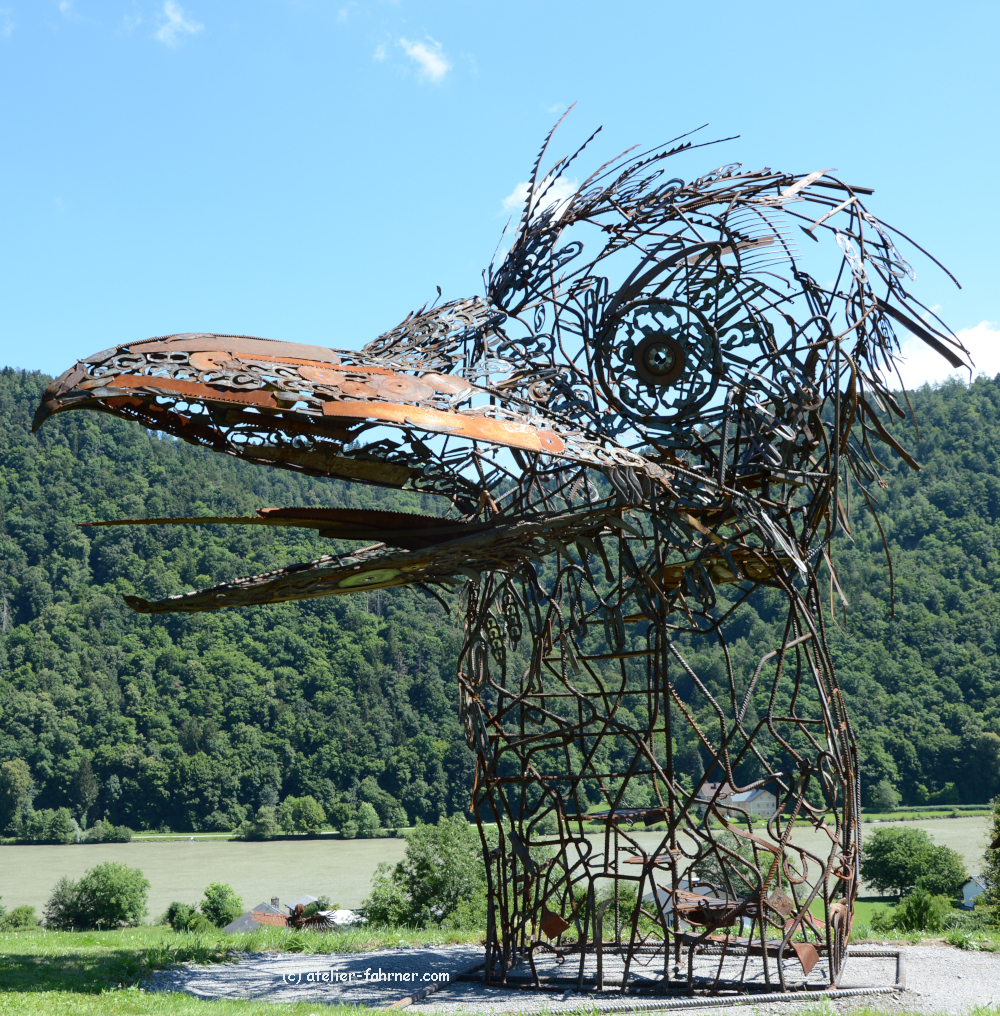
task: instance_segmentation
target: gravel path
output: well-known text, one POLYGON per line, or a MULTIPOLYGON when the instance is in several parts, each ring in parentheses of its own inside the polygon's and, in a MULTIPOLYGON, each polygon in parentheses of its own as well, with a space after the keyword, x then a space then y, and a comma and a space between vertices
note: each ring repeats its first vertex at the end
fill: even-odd
MULTIPOLYGON (((455 946, 329 955, 250 954, 234 964, 203 966, 188 965, 153 975, 150 990, 186 992, 205 999, 254 998, 275 1002, 304 1000, 385 1007, 427 986, 444 984, 408 1010, 412 1015, 445 1016, 461 1013, 568 1012, 623 999, 618 993, 580 995, 572 991, 497 990, 473 981, 455 981, 456 977, 482 961, 482 947, 455 946)), ((906 948, 906 991, 827 1003, 837 1014, 867 1007, 889 1013, 966 1014, 975 1006, 1000 1005, 1000 954, 967 952, 940 945, 919 945, 906 948)), ((841 987, 894 984, 896 959, 854 957, 847 966, 841 987)), ((793 1016, 804 1009, 801 1003, 779 1002, 693 1009, 686 1012, 732 1016, 772 1013, 793 1016)), ((815 1012, 816 1002, 807 1006, 815 1012)))

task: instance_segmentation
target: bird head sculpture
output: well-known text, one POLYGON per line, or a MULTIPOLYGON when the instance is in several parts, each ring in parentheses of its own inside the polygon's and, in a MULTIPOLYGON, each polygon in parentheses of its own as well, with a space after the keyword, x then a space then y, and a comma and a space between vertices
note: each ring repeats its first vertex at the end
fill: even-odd
POLYGON ((489 851, 492 942, 503 978, 512 951, 576 924, 581 944, 594 932, 602 878, 639 895, 628 948, 643 944, 641 910, 659 930, 660 940, 700 944, 721 928, 781 929, 807 976, 821 953, 839 977, 857 885, 857 750, 826 642, 819 580, 834 534, 848 523, 849 491, 870 503, 886 447, 915 466, 889 428, 904 411, 892 389, 899 327, 920 338, 956 368, 968 360, 957 338, 911 293, 912 271, 891 228, 866 208, 869 193, 826 170, 797 174, 727 165, 689 181, 670 174, 672 160, 695 147, 686 139, 608 162, 577 187, 565 183, 583 148, 543 169, 551 133, 533 166, 523 210, 505 255, 484 273, 484 294, 423 308, 357 351, 220 334, 179 334, 125 343, 81 359, 47 389, 34 423, 75 408, 98 410, 256 464, 438 496, 439 516, 334 509, 262 508, 256 518, 116 520, 107 523, 220 523, 306 527, 371 546, 154 602, 127 598, 142 613, 201 611, 408 585, 436 592, 460 589, 467 628, 458 673, 466 735, 479 760, 472 806, 503 829, 500 848, 489 851), (747 673, 734 663, 725 636, 733 613, 763 585, 780 591, 788 608, 784 638, 747 673), (695 644, 711 644, 721 663, 712 678, 688 660, 695 644), (636 821, 666 824, 654 847, 627 831, 636 821), (825 832, 824 847, 795 845, 794 823, 825 832), (701 769, 682 774, 672 755, 686 738, 701 769), (766 791, 772 804, 766 815, 732 801, 766 791), (603 848, 583 828, 589 820, 603 828, 603 848))

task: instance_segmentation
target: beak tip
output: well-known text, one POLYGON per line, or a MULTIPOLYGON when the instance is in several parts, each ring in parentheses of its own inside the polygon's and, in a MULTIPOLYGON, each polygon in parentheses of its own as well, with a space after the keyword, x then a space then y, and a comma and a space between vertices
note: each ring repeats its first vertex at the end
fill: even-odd
POLYGON ((60 407, 60 400, 53 398, 48 398, 41 402, 37 408, 33 417, 31 430, 33 434, 38 432, 38 431, 47 419, 59 411, 60 407))

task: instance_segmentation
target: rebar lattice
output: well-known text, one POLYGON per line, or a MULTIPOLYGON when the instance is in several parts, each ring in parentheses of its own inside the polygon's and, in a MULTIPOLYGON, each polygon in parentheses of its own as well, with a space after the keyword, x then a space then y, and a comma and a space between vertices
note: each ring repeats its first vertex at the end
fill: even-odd
POLYGON ((899 324, 957 366, 966 363, 961 343, 906 288, 913 275, 889 226, 866 209, 865 191, 823 172, 798 175, 728 165, 689 182, 668 176, 669 161, 696 146, 686 140, 607 163, 575 190, 564 181, 581 150, 540 171, 551 133, 532 171, 525 207, 505 256, 485 273, 486 295, 423 309, 358 352, 216 334, 173 335, 115 347, 78 362, 48 389, 35 421, 72 407, 103 410, 255 463, 440 495, 449 503, 442 517, 327 509, 262 509, 256 518, 131 521, 306 526, 332 537, 379 541, 371 547, 156 602, 126 598, 140 612, 197 611, 406 585, 457 592, 466 627, 458 674, 466 735, 478 758, 472 805, 480 825, 489 881, 488 980, 503 982, 514 966, 554 949, 573 984, 603 987, 603 956, 621 957, 620 983, 707 992, 839 981, 857 892, 859 784, 856 746, 828 649, 823 604, 838 586, 828 547, 848 518, 852 491, 872 508, 871 485, 880 482, 877 442, 914 464, 888 430, 892 416, 904 416, 891 387, 899 324), (748 600, 785 618, 781 639, 758 660, 735 640, 748 600), (654 838, 636 833, 636 823, 663 826, 654 838))

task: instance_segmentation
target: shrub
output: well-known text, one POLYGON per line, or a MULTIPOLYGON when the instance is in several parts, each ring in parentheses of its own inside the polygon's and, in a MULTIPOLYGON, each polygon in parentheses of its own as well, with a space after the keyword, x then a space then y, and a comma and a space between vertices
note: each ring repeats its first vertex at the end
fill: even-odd
POLYGON ((358 836, 362 838, 371 838, 377 836, 380 827, 380 823, 378 815, 373 805, 367 802, 363 802, 358 809, 358 816, 357 820, 358 836))
POLYGON ((6 831, 17 834, 22 832, 26 817, 31 809, 31 803, 35 789, 28 765, 24 760, 17 758, 3 763, 0 767, 0 831, 6 831))
POLYGON ((133 834, 131 829, 125 826, 116 826, 102 819, 98 819, 84 835, 83 842, 88 843, 117 842, 130 842, 133 834))
POLYGON ((914 932, 921 931, 938 932, 943 931, 952 909, 949 899, 943 895, 935 895, 922 888, 916 888, 902 899, 900 903, 894 910, 886 909, 877 910, 873 915, 872 928, 876 931, 898 930, 904 932, 914 932))
POLYGON ((891 813, 900 803, 900 795, 888 779, 882 778, 871 792, 871 807, 875 812, 891 813))
POLYGON ((62 844, 75 843, 80 837, 80 831, 68 808, 62 808, 57 810, 29 811, 25 814, 22 826, 22 838, 33 843, 43 843, 62 844))
POLYGON ((80 912, 88 926, 111 928, 121 926, 137 926, 147 914, 147 894, 150 884, 139 869, 129 867, 118 862, 106 862, 88 870, 78 883, 77 896, 80 912))
POLYGON ((214 932, 217 926, 202 913, 195 912, 190 918, 187 926, 187 930, 194 933, 214 932))
POLYGON ((223 927, 233 921, 242 913, 243 901, 228 884, 213 882, 204 891, 204 898, 200 904, 200 908, 205 917, 216 927, 223 927))
POLYGON ((407 844, 405 858, 392 868, 383 862, 376 871, 371 893, 362 905, 365 916, 372 922, 421 926, 460 921, 478 922, 485 911, 486 880, 480 841, 475 828, 459 814, 449 818, 443 818, 435 825, 420 825, 405 834, 407 844))
POLYGON ((1000 835, 1000 795, 991 802, 992 812, 985 842, 986 847, 981 862, 981 876, 986 886, 986 891, 976 899, 975 907, 977 912, 982 912, 990 923, 997 923, 1000 919, 1000 850, 994 850, 990 846, 1000 835))
POLYGON ((207 817, 202 824, 202 828, 207 831, 231 831, 240 827, 246 817, 247 809, 237 804, 232 806, 230 812, 223 812, 216 810, 207 817))
POLYGON ((321 805, 310 795, 299 798, 289 796, 282 803, 278 809, 276 818, 279 825, 287 832, 296 832, 314 835, 319 833, 326 821, 326 815, 321 805))
POLYGON ((957 896, 968 875, 960 855, 949 848, 935 845, 927 833, 918 829, 901 827, 877 830, 866 838, 862 853, 861 876, 878 892, 892 891, 901 896, 910 892, 919 885, 933 895, 957 896))
POLYGON ((78 828, 68 808, 61 808, 52 812, 47 822, 46 835, 47 842, 66 844, 75 843, 78 835, 78 828))
POLYGON ((253 820, 246 820, 242 822, 237 833, 237 837, 246 840, 256 841, 273 839, 277 832, 277 824, 275 816, 275 808, 270 806, 262 806, 253 820))
POLYGON ((56 885, 44 912, 47 925, 60 930, 69 930, 89 928, 103 929, 138 925, 148 912, 146 902, 150 883, 139 870, 117 862, 106 862, 88 870, 77 883, 63 876, 56 885))
POLYGON ((73 930, 82 925, 79 916, 77 902, 77 884, 64 875, 56 884, 43 912, 46 926, 58 930, 73 930))
POLYGON ((349 820, 341 826, 341 834, 344 839, 353 839, 358 836, 359 828, 357 822, 349 820))
POLYGON ((166 921, 174 931, 184 931, 188 929, 188 925, 193 915, 197 913, 197 905, 191 905, 175 901, 168 906, 165 916, 166 921))
POLYGON ((9 912, 0 917, 0 932, 19 931, 37 927, 38 921, 34 906, 22 905, 13 909, 9 912))
POLYGON ((174 901, 168 908, 164 916, 167 922, 174 931, 180 932, 189 931, 193 932, 214 931, 216 926, 203 914, 198 911, 197 906, 174 901))

